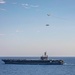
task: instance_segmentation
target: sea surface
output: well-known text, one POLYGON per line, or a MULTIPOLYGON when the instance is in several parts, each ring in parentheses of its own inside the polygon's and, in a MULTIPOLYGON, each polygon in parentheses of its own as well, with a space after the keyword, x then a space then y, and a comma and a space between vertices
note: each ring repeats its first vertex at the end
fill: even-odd
MULTIPOLYGON (((16 64, 18 65, 14 64, 4 64, 1 60, 2 59, 6 58, 4 59, 11 59, 9 58, 14 59, 26 59, 23 57, 9 57, 11 58, 7 57, 0 57, 0 71, 0 75, 75 75, 75 57, 52 57, 49 59, 60 59, 64 60, 64 65, 20 65, 16 64)), ((36 59, 39 57, 34 58, 36 57, 31 57, 33 58, 32 59, 36 59)), ((26 57, 29 59, 31 59, 30 57, 26 57)))

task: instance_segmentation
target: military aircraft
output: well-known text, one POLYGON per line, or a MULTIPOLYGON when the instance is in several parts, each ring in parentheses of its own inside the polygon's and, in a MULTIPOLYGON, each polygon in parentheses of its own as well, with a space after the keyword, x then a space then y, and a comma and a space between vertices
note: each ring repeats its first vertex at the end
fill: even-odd
POLYGON ((50 14, 47 14, 47 16, 50 16, 50 14))
POLYGON ((49 24, 46 24, 46 26, 49 26, 49 24))

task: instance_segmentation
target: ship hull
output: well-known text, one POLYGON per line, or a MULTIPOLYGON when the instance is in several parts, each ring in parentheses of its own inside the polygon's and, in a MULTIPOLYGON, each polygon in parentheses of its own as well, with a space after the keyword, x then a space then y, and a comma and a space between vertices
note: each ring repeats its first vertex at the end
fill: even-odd
POLYGON ((64 61, 63 63, 63 60, 18 60, 6 59, 1 60, 6 64, 18 64, 31 65, 63 65, 64 61))

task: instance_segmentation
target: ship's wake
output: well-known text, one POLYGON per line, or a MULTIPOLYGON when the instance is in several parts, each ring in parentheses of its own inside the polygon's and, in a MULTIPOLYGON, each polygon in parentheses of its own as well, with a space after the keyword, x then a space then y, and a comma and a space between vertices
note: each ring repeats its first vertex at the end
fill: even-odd
POLYGON ((65 63, 62 65, 69 66, 75 66, 75 64, 71 63, 65 63))

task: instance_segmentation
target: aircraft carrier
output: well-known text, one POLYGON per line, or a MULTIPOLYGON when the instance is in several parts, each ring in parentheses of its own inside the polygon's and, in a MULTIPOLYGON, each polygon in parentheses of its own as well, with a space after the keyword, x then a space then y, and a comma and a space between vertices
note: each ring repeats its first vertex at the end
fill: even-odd
POLYGON ((41 58, 36 60, 24 59, 2 59, 2 61, 6 64, 18 64, 31 65, 63 65, 64 63, 64 61, 62 60, 50 59, 48 59, 48 55, 46 55, 46 51, 43 56, 39 57, 41 58))

